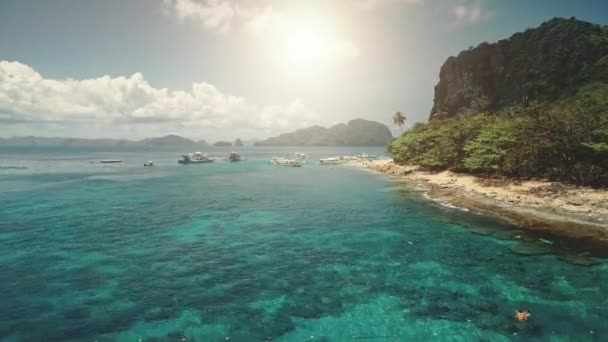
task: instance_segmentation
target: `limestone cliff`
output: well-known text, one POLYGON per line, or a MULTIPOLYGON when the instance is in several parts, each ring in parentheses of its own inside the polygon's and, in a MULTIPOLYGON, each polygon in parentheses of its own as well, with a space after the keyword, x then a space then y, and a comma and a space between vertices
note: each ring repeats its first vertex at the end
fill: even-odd
POLYGON ((438 83, 435 88, 434 104, 429 118, 434 119, 481 111, 494 111, 508 107, 525 100, 556 101, 571 95, 583 85, 593 82, 608 82, 608 28, 575 19, 555 18, 544 23, 538 27, 514 34, 510 38, 493 43, 483 43, 476 47, 462 52, 456 57, 449 57, 441 68, 438 83))

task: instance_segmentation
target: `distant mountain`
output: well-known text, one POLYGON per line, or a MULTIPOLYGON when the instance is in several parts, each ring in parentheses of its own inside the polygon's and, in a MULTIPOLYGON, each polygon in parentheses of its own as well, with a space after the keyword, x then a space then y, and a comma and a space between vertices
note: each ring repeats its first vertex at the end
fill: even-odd
POLYGON ((225 147, 228 146, 232 146, 232 143, 228 141, 218 141, 213 144, 213 146, 217 146, 221 147, 221 146, 225 147))
POLYGON ((209 146, 204 140, 198 142, 176 135, 168 135, 163 137, 151 138, 147 138, 142 140, 137 143, 149 146, 209 146))
POLYGON ((245 145, 244 144, 243 141, 239 138, 238 138, 234 141, 233 146, 237 147, 241 147, 245 145))
POLYGON ((447 117, 483 111, 498 111, 523 101, 534 100, 552 102, 572 96, 580 87, 593 82, 608 83, 608 27, 593 24, 575 19, 554 18, 535 28, 513 34, 510 38, 501 40, 495 43, 483 43, 474 48, 460 52, 457 57, 449 57, 441 68, 438 83, 435 88, 434 104, 430 114, 431 119, 447 117))
POLYGON ((327 128, 319 126, 314 126, 279 135, 279 136, 256 142, 255 145, 262 146, 384 146, 393 138, 387 126, 378 122, 370 121, 362 119, 357 119, 348 122, 347 124, 340 124, 327 128))
POLYGON ((135 141, 123 139, 95 139, 73 138, 49 137, 39 137, 31 136, 4 138, 0 138, 0 146, 25 147, 50 147, 54 146, 59 147, 147 147, 156 147, 160 148, 167 147, 205 147, 209 145, 203 140, 197 142, 177 135, 166 135, 168 136, 153 138, 147 138, 139 141, 135 141))
POLYGON ((0 140, 0 146, 20 146, 25 147, 32 146, 54 146, 73 147, 80 146, 84 147, 97 146, 107 147, 128 146, 136 145, 136 142, 127 140, 105 139, 94 139, 74 138, 46 137, 23 136, 25 137, 17 137, 7 138, 0 140))

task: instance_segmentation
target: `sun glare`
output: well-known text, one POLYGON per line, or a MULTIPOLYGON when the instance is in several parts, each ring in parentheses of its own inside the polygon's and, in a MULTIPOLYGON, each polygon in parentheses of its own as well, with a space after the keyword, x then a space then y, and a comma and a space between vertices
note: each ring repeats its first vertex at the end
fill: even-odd
POLYGON ((325 18, 314 16, 301 16, 290 18, 286 21, 282 30, 283 34, 281 48, 287 63, 293 66, 317 66, 330 60, 335 57, 337 45, 334 33, 331 26, 325 18))
POLYGON ((331 47, 331 43, 328 38, 326 33, 324 34, 322 27, 312 25, 315 23, 300 23, 285 33, 285 51, 288 59, 293 62, 320 62, 329 57, 331 47))

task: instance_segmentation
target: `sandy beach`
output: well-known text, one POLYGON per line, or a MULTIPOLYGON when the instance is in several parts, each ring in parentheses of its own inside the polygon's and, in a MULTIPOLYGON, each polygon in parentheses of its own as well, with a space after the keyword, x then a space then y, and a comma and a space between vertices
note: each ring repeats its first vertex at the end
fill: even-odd
POLYGON ((399 165, 390 160, 376 160, 359 164, 373 171, 408 180, 427 187, 429 197, 434 200, 465 208, 475 212, 497 216, 525 228, 541 231, 547 234, 576 239, 603 249, 608 246, 608 191, 539 180, 519 180, 496 178, 485 178, 447 171, 435 173, 420 170, 416 167, 399 165))

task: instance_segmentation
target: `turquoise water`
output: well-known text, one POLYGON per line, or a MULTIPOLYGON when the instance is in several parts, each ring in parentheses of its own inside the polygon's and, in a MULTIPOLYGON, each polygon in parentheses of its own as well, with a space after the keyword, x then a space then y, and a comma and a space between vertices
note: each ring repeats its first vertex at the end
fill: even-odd
MULTIPOLYGON (((608 264, 566 243, 530 235, 494 220, 429 202, 420 190, 354 167, 307 165, 299 169, 268 166, 268 157, 288 150, 257 149, 243 152, 251 159, 240 163, 219 162, 202 165, 176 165, 176 153, 128 152, 103 153, 90 151, 0 152, 0 338, 4 341, 193 341, 558 341, 604 341, 608 339, 608 264), (529 321, 517 324, 513 317, 516 309, 526 307, 533 313, 529 321), (123 159, 126 163, 107 165, 94 162, 103 159, 123 159), (150 158, 157 163, 152 169, 141 165, 150 158)), ((323 149, 299 149, 316 157, 360 151, 323 149)), ((366 149, 377 155, 382 150, 366 149)))

